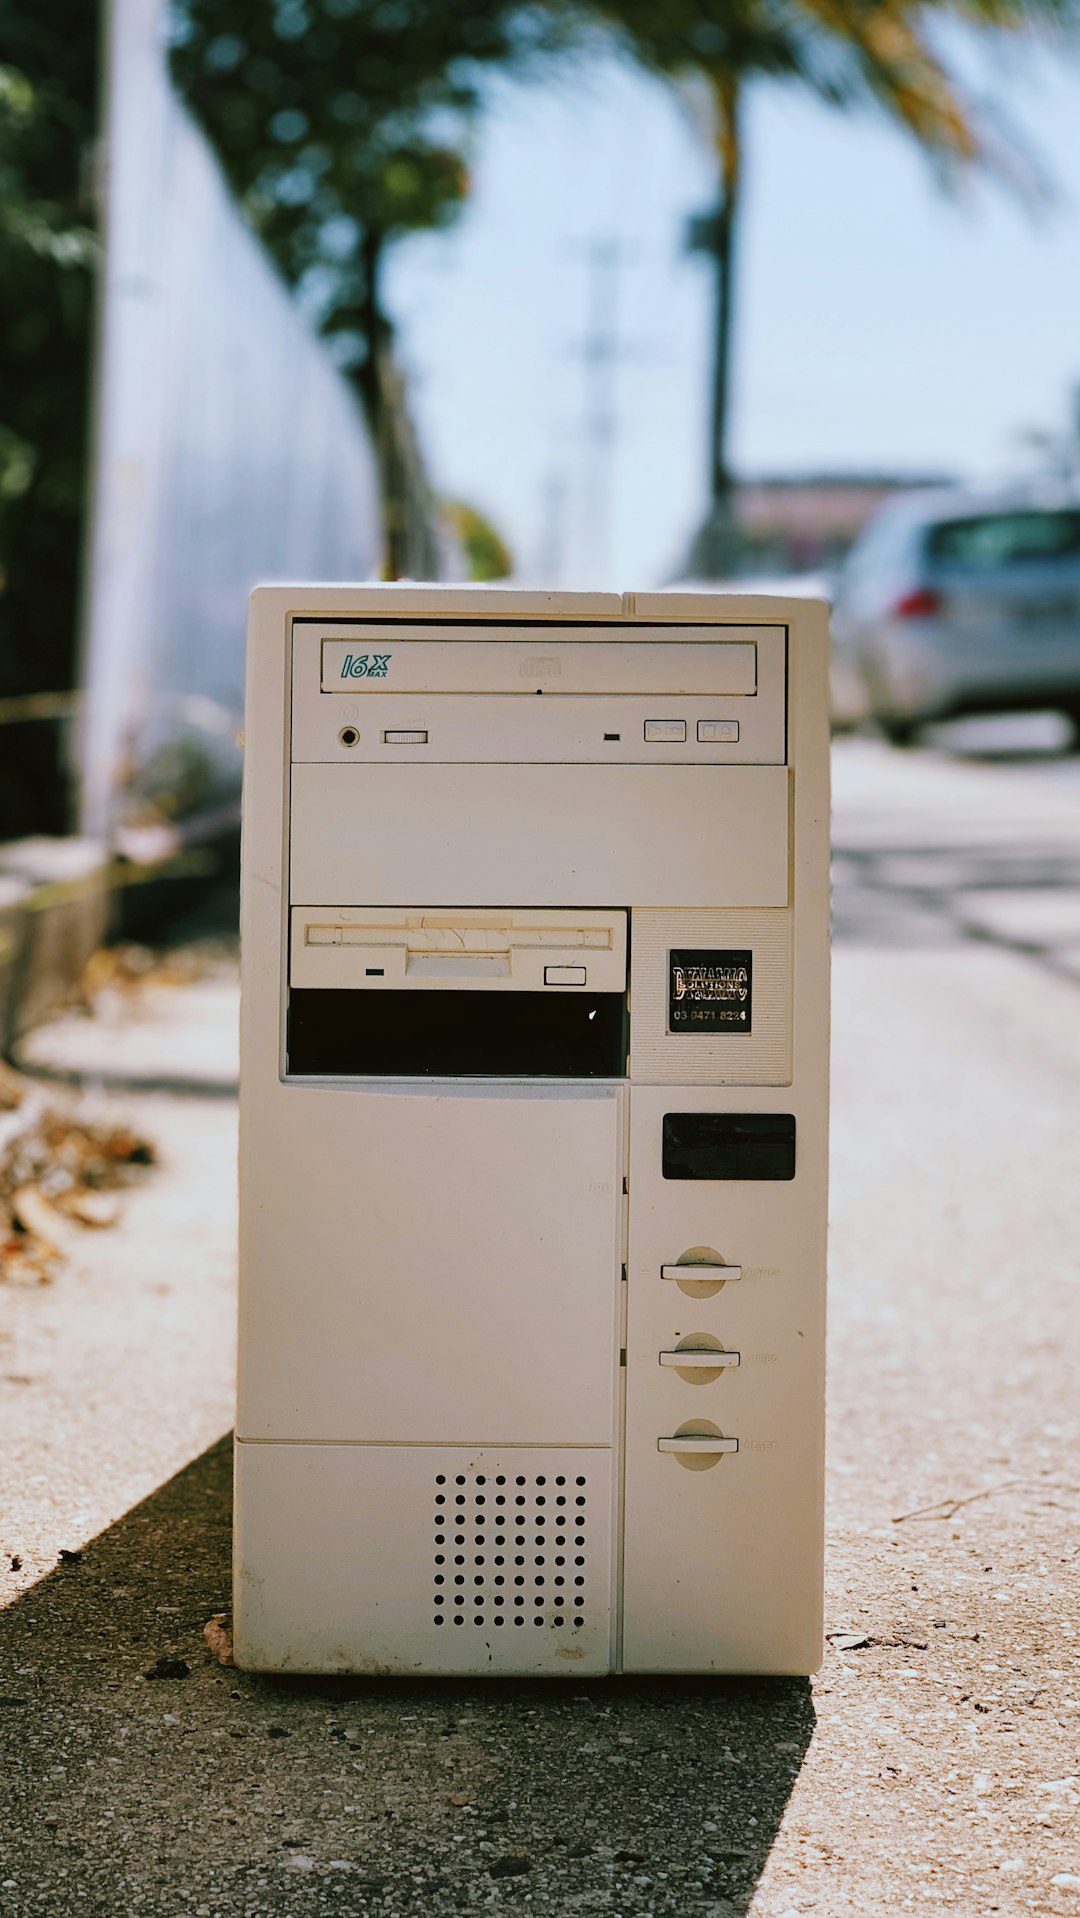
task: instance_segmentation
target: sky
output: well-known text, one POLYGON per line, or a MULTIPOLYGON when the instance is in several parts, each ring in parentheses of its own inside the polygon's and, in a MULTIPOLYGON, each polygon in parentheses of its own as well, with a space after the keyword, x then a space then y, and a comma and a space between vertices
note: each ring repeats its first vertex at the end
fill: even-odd
MULTIPOLYGON (((449 233, 419 236, 399 246, 386 283, 422 442, 438 489, 487 511, 510 544, 520 576, 556 575, 560 585, 649 586, 675 576, 704 502, 712 287, 707 263, 683 245, 688 216, 708 208, 716 191, 711 156, 680 101, 659 83, 611 59, 597 59, 582 71, 537 85, 500 84, 478 136, 468 209, 449 233), (591 386, 582 351, 598 289, 611 305, 613 431, 607 453, 588 427, 591 386), (599 246, 614 251, 614 264, 596 265, 599 246)), ((789 88, 761 88, 750 102, 745 210, 740 245, 732 451, 736 470, 747 475, 850 471, 987 475, 1016 463, 1025 429, 1061 426, 1080 375, 1080 55, 1016 59, 993 78, 995 96, 1053 184, 1050 202, 1034 211, 1008 190, 981 182, 949 197, 909 141, 871 117, 833 114, 789 88)))

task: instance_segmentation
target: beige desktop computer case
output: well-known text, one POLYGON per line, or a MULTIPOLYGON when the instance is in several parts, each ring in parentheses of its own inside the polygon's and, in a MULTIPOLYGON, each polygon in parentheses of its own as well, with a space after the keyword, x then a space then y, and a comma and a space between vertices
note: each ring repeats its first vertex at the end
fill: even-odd
POLYGON ((240 1369, 236 1456, 235 1645, 240 1666, 271 1671, 405 1674, 810 1673, 820 1662, 828 1031, 828 756, 826 611, 817 602, 677 592, 617 595, 389 585, 258 589, 251 604, 244 806, 240 1369))

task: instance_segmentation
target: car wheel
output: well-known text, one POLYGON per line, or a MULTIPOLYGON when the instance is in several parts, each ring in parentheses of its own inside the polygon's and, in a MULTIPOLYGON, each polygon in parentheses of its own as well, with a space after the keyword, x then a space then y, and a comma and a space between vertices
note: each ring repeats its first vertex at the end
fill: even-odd
POLYGON ((878 714, 877 719, 878 727, 885 738, 892 746, 903 749, 914 745, 919 729, 918 722, 910 719, 896 716, 887 716, 878 714))
POLYGON ((859 657, 858 664, 868 693, 871 715, 880 732, 890 744, 904 749, 912 744, 919 729, 918 720, 892 710, 894 702, 891 696, 888 673, 880 655, 864 652, 859 657))

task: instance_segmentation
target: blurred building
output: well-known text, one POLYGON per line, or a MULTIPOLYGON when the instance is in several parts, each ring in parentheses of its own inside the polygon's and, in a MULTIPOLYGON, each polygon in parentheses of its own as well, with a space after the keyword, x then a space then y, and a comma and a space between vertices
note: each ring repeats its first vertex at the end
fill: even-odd
POLYGON ((942 474, 826 473, 761 477, 740 482, 735 489, 734 514, 745 571, 785 573, 829 569, 840 561, 864 524, 886 499, 910 488, 947 484, 953 476, 942 474))
POLYGON ((765 476, 737 481, 722 512, 708 517, 694 537, 676 577, 707 580, 780 577, 790 574, 828 574, 838 565, 864 524, 889 497, 906 490, 950 484, 954 475, 938 474, 830 473, 765 476))

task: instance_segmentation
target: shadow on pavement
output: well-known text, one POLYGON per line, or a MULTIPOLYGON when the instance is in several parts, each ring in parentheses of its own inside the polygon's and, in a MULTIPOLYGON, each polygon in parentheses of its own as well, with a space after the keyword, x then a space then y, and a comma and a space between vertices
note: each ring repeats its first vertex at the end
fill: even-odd
POLYGON ((814 1730, 808 1682, 682 1679, 579 1682, 289 1680, 252 1677, 216 1666, 203 1644, 203 1623, 228 1604, 231 1441, 224 1439, 0 1614, 0 1910, 36 1913, 251 1914, 455 1913, 523 1905, 542 1910, 737 1918, 751 1901, 814 1730))
POLYGON ((887 843, 876 845, 837 844, 833 853, 833 936, 836 941, 867 946, 940 948, 969 942, 988 943, 1043 962, 1071 975, 1070 954, 1080 948, 1080 853, 1059 844, 1035 841, 1001 846, 978 843, 887 843))
POLYGON ((158 1095, 172 1098, 236 1102, 239 1088, 237 1079, 189 1078, 166 1074, 114 1072, 97 1069, 70 1069, 53 1066, 38 1060, 28 1061, 17 1048, 12 1051, 11 1062, 18 1072, 32 1079, 78 1091, 90 1084, 98 1091, 118 1095, 158 1095))

